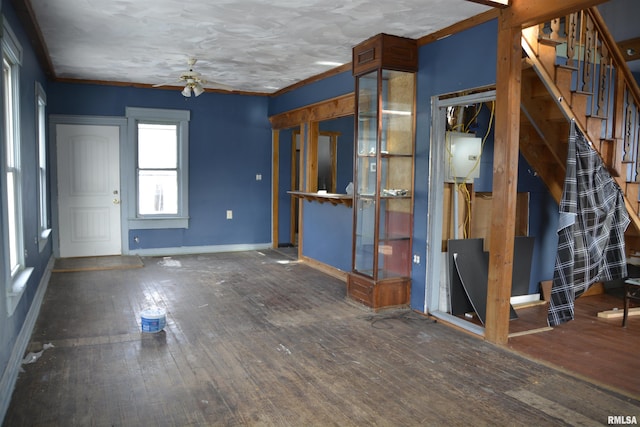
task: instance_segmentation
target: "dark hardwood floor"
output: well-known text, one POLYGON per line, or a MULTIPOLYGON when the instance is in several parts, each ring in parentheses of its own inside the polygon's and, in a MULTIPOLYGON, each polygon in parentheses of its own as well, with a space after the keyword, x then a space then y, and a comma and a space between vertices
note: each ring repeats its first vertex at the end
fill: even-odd
MULTIPOLYGON (((598 383, 640 399, 640 379, 633 373, 640 372, 640 316, 629 317, 626 329, 621 327, 622 317, 609 319, 598 317, 599 312, 618 309, 621 316, 623 307, 622 291, 615 289, 607 293, 581 297, 575 300, 574 319, 547 331, 510 338, 508 347, 518 352, 543 363, 547 363, 573 374, 583 376, 593 382, 598 383)), ((546 325, 547 304, 518 310, 520 318, 510 323, 511 331, 535 329, 546 325)))
MULTIPOLYGON (((412 426, 437 425, 512 426, 607 425, 609 416, 640 416, 640 401, 625 393, 520 356, 511 349, 498 347, 407 310, 373 312, 346 299, 345 284, 274 251, 248 252, 143 259, 145 267, 138 269, 53 274, 29 347, 33 352, 53 343, 34 363, 23 365, 3 426, 412 426), (140 313, 151 304, 167 310, 166 330, 155 334, 140 333, 140 313)), ((627 332, 631 338, 638 338, 637 318, 633 318, 627 332)), ((627 369, 629 380, 637 382, 637 374, 627 369)))

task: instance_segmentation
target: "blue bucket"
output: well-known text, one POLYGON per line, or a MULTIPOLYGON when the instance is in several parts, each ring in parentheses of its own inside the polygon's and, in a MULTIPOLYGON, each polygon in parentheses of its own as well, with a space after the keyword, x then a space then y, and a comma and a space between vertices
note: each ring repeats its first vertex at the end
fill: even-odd
POLYGON ((166 324, 166 310, 158 307, 154 307, 144 310, 141 314, 141 328, 142 332, 147 333, 155 333, 163 330, 166 324))

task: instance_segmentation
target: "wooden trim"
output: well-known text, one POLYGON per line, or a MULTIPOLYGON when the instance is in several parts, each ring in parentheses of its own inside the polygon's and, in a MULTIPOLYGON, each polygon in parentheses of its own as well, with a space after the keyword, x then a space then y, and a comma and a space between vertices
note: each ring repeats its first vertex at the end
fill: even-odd
MULTIPOLYGON (((297 143, 300 133, 300 127, 292 132, 291 149, 291 190, 295 191, 299 190, 299 184, 297 181, 298 173, 298 169, 300 162, 297 143)), ((290 243, 295 244, 297 231, 296 226, 297 221, 296 212, 298 201, 292 198, 290 204, 290 243)))
POLYGON ((329 275, 346 283, 347 281, 348 273, 329 265, 308 257, 304 256, 300 256, 299 260, 310 267, 329 275))
POLYGON ((352 91, 351 93, 340 96, 278 114, 269 117, 273 129, 281 129, 296 126, 309 121, 321 121, 355 114, 355 96, 352 91))
POLYGON ((347 63, 327 71, 311 77, 281 89, 271 94, 270 96, 275 97, 279 96, 283 94, 312 83, 352 70, 351 62, 347 63))
POLYGON ((275 128, 272 132, 272 160, 273 164, 272 171, 272 192, 273 196, 272 205, 272 248, 278 248, 279 242, 279 229, 278 225, 279 221, 279 159, 280 155, 279 140, 279 135, 280 131, 275 128))
POLYGON ((318 164, 317 151, 318 147, 319 125, 319 121, 312 121, 307 124, 308 134, 308 144, 306 154, 306 180, 304 188, 306 192, 316 192, 318 189, 318 164))
POLYGON ((533 26, 551 19, 568 15, 573 12, 590 8, 599 4, 607 2, 609 0, 538 0, 534 1, 528 0, 512 0, 509 8, 503 9, 506 19, 502 21, 502 25, 510 25, 514 27, 526 27, 533 26))
POLYGON ((492 9, 490 10, 456 23, 450 26, 425 36, 417 39, 417 43, 418 47, 434 42, 451 35, 461 32, 492 20, 497 19, 499 13, 499 9, 492 9))
MULTIPOLYGON (((307 130, 305 125, 300 125, 300 138, 299 169, 298 174, 299 178, 298 187, 303 189, 306 184, 304 181, 304 165, 302 164, 305 158, 305 152, 306 150, 304 140, 305 142, 307 130)), ((297 244, 298 250, 298 259, 301 259, 303 255, 303 245, 304 241, 303 234, 303 212, 304 204, 302 198, 297 201, 298 205, 298 234, 297 238, 298 240, 297 244)))
POLYGON ((511 15, 504 9, 500 11, 497 53, 496 97, 493 184, 494 208, 503 214, 492 216, 490 236, 501 236, 490 241, 485 337, 488 341, 498 344, 506 344, 508 340, 511 287, 516 218, 518 162, 519 150, 522 51, 521 44, 522 30, 510 22, 511 15))
MULTIPOLYGON (((83 84, 87 84, 111 86, 124 87, 146 88, 150 88, 162 90, 181 91, 183 86, 170 85, 156 86, 152 84, 117 81, 94 80, 65 78, 54 78, 53 80, 60 83, 83 84)), ((205 92, 214 93, 223 93, 227 94, 231 93, 240 95, 257 96, 271 96, 267 93, 246 91, 217 89, 213 88, 207 88, 205 85, 205 92)))

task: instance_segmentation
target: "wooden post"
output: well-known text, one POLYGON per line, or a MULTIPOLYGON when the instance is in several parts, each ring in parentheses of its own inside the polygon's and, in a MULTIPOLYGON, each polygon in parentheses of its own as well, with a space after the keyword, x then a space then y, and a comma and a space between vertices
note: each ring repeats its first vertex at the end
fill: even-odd
POLYGON ((520 26, 513 26, 509 15, 502 10, 499 16, 498 43, 497 48, 496 105, 493 178, 493 210, 502 214, 492 216, 489 266, 485 331, 485 339, 496 344, 504 344, 508 341, 510 304, 516 213, 520 118, 521 86, 521 42, 522 30, 520 26))
MULTIPOLYGON (((316 192, 318 189, 318 158, 317 154, 318 150, 319 122, 317 121, 307 123, 308 132, 307 136, 306 169, 306 178, 305 191, 310 192, 316 192)), ((303 143, 301 139, 301 144, 303 143)))
POLYGON ((272 213, 272 248, 278 248, 279 243, 278 232, 279 205, 279 155, 280 155, 279 138, 280 132, 277 128, 272 131, 272 162, 273 166, 272 171, 272 192, 273 196, 272 213))

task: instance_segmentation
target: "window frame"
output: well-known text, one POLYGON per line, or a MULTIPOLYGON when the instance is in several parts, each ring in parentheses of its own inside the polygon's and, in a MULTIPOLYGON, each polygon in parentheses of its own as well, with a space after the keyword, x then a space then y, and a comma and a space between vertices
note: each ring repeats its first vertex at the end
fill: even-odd
POLYGON ((15 253, 12 254, 12 245, 9 238, 3 239, 3 259, 5 288, 8 316, 12 315, 26 289, 27 283, 33 271, 32 267, 26 267, 26 250, 24 229, 21 151, 20 119, 20 70, 22 62, 22 47, 5 17, 2 16, 2 36, 1 45, 3 68, 2 91, 3 118, 2 151, 0 166, 3 178, 2 183, 3 204, 2 227, 3 236, 11 235, 8 210, 11 205, 14 209, 14 217, 15 253), (7 176, 12 171, 14 186, 12 204, 9 200, 8 181, 7 176), (9 73, 8 88, 5 84, 5 63, 9 73), (11 123, 11 131, 7 133, 6 123, 11 123), (7 148, 11 143, 11 151, 7 148), (13 158, 8 158, 10 152, 13 158), (14 258, 16 263, 11 263, 14 258), (4 93, 8 89, 10 93, 4 93))
POLYGON ((47 245, 51 233, 49 209, 49 204, 47 196, 48 182, 48 175, 46 133, 46 108, 47 102, 46 93, 40 83, 35 81, 35 107, 36 133, 37 179, 38 201, 38 248, 41 253, 47 245))
POLYGON ((126 114, 128 131, 127 146, 126 150, 128 162, 125 182, 128 187, 128 213, 129 229, 154 229, 177 228, 189 228, 188 178, 189 174, 188 167, 188 150, 190 110, 155 109, 149 108, 127 107, 126 114), (178 157, 177 161, 178 175, 178 214, 138 215, 138 139, 137 135, 138 123, 177 125, 177 131, 178 157))

